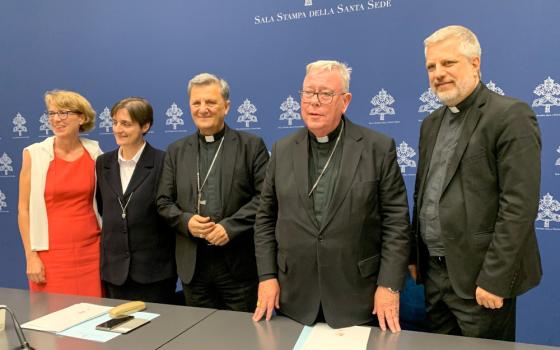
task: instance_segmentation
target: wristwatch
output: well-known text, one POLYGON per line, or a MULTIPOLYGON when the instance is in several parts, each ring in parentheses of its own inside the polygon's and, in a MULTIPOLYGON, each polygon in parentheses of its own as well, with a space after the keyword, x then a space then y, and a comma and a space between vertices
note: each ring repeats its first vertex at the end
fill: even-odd
POLYGON ((400 292, 399 290, 391 288, 392 287, 387 287, 388 291, 394 294, 399 294, 400 292))

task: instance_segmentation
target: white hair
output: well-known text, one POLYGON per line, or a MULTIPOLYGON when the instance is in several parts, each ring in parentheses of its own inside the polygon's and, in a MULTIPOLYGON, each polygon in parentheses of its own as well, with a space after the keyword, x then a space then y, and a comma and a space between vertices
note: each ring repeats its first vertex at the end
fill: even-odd
POLYGON ((346 64, 338 61, 332 60, 319 60, 308 64, 306 68, 306 75, 312 70, 317 70, 336 71, 340 74, 343 84, 344 92, 349 92, 350 78, 351 73, 353 69, 346 64))

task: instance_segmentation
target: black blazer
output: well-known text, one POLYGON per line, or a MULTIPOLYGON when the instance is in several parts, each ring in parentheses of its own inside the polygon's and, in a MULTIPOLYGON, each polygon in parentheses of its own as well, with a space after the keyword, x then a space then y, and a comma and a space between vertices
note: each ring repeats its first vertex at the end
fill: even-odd
MULTIPOLYGON (((262 183, 264 178, 269 155, 263 140, 256 136, 231 129, 226 125, 225 138, 222 148, 221 177, 222 198, 223 208, 218 222, 225 228, 230 240, 222 249, 232 277, 238 280, 257 279, 254 251, 253 228, 262 183)), ((168 148, 158 193, 157 202, 159 212, 176 232, 176 253, 177 271, 182 281, 187 284, 191 282, 195 269, 197 244, 198 238, 194 238, 188 230, 188 222, 196 212, 197 190, 197 162, 198 134, 196 133, 171 144, 168 148)))
POLYGON ((119 286, 129 277, 137 283, 151 283, 176 276, 174 256, 174 237, 173 232, 158 214, 155 201, 157 188, 161 173, 165 153, 152 147, 147 142, 145 148, 138 162, 126 191, 123 196, 118 159, 118 149, 99 156, 96 163, 97 181, 97 200, 103 220, 101 239, 101 279, 119 286), (126 221, 121 218, 122 211, 118 199, 124 204, 132 196, 126 210, 126 221))
MULTIPOLYGON (((449 277, 455 293, 461 298, 474 299, 477 286, 502 297, 513 297, 526 291, 539 283, 542 273, 539 250, 537 244, 534 227, 539 201, 541 140, 538 125, 533 111, 523 102, 496 94, 483 86, 466 117, 464 126, 448 168, 439 205, 440 221, 449 277)), ((423 281, 428 254, 419 231, 418 214, 422 203, 425 181, 438 132, 446 107, 441 107, 423 121, 420 134, 419 149, 420 156, 414 196, 415 204, 413 223, 416 244, 412 261, 419 265, 420 281, 423 281)))
POLYGON ((277 276, 280 286, 280 310, 291 318, 308 325, 314 322, 321 302, 327 323, 335 328, 363 324, 373 319, 373 297, 377 284, 401 290, 405 278, 409 253, 409 222, 407 196, 401 172, 397 163, 395 143, 392 139, 373 130, 356 125, 346 119, 340 174, 322 226, 316 224, 312 203, 308 196, 309 187, 308 174, 308 130, 305 128, 277 142, 274 146, 261 196, 261 204, 257 215, 255 239, 259 276, 263 279, 272 275, 277 276))

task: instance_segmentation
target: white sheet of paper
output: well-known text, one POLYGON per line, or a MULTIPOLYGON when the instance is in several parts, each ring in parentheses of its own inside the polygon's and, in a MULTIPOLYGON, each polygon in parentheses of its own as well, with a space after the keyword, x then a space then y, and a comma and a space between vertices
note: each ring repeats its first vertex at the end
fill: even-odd
POLYGON ((5 328, 5 310, 1 309, 3 310, 0 310, 0 331, 3 331, 5 328))
POLYGON ((50 332, 59 332, 108 312, 111 307, 87 303, 79 303, 49 314, 28 322, 21 325, 22 328, 50 332))
POLYGON ((341 349, 350 350, 366 350, 371 328, 367 327, 356 326, 344 328, 334 329, 323 323, 319 323, 312 327, 305 342, 301 348, 303 350, 337 350, 341 349))

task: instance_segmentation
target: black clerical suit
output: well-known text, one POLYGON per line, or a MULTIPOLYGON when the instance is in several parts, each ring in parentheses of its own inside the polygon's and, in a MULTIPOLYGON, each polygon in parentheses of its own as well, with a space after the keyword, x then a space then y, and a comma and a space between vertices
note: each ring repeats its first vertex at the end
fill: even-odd
POLYGON ((101 278, 105 282, 106 296, 123 299, 136 299, 153 302, 168 303, 174 302, 174 295, 177 278, 173 253, 175 244, 173 231, 158 214, 155 200, 165 154, 147 143, 137 163, 127 188, 123 194, 118 157, 118 149, 101 155, 96 161, 97 183, 97 200, 103 220, 101 235, 101 278))
MULTIPOLYGON (((228 234, 229 242, 223 246, 209 246, 206 240, 192 236, 188 229, 188 222, 197 212, 197 173, 200 135, 196 133, 171 144, 168 148, 157 200, 159 212, 176 231, 176 257, 178 274, 184 284, 187 301, 192 300, 193 306, 211 306, 246 311, 252 310, 256 302, 257 278, 254 250, 253 227, 262 183, 264 179, 269 154, 261 138, 244 132, 234 130, 225 125, 223 132, 224 141, 214 167, 219 170, 218 188, 220 203, 215 214, 211 216, 212 221, 223 226, 228 234), (208 268, 207 264, 199 264, 198 258, 206 262, 218 261, 221 277, 231 279, 231 288, 220 286, 213 292, 218 294, 211 300, 202 300, 207 293, 199 289, 188 290, 190 285, 195 285, 202 280, 211 282, 214 267, 208 268), (225 289, 237 289, 240 295, 244 289, 251 288, 244 302, 228 302, 225 289)), ((204 179, 207 169, 200 169, 200 183, 204 179)), ((215 206, 207 197, 205 206, 215 206)), ((213 182, 211 171, 208 181, 213 182)))
POLYGON ((406 190, 396 158, 395 142, 388 137, 369 129, 354 124, 346 118, 341 143, 341 155, 337 178, 324 214, 319 222, 309 193, 313 185, 309 178, 309 131, 303 129, 277 142, 274 146, 262 192, 255 228, 255 241, 258 270, 261 281, 276 276, 280 286, 280 312, 306 325, 314 323, 321 307, 327 323, 335 328, 367 323, 373 320, 373 299, 377 284, 401 290, 405 278, 409 252, 409 221, 406 190))
POLYGON ((453 118, 448 107, 441 107, 425 119, 421 128, 419 146, 420 157, 416 181, 413 226, 416 244, 412 251, 412 261, 419 265, 419 280, 425 282, 429 326, 436 332, 461 334, 478 337, 513 340, 515 329, 515 296, 525 292, 539 283, 542 272, 534 226, 539 200, 541 140, 534 112, 523 102, 499 95, 480 84, 473 93, 456 107, 464 120, 453 151, 449 156, 443 175, 439 180, 441 188, 434 205, 440 222, 435 226, 443 254, 438 254, 431 240, 425 241, 426 231, 430 231, 420 217, 426 196, 430 173, 437 169, 429 169, 433 157, 440 156, 434 149, 441 138, 438 133, 447 118, 453 118), (476 286, 505 299, 503 308, 495 311, 478 306, 475 299, 476 286), (442 299, 453 300, 446 304, 442 299))

